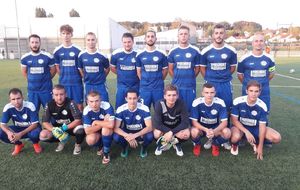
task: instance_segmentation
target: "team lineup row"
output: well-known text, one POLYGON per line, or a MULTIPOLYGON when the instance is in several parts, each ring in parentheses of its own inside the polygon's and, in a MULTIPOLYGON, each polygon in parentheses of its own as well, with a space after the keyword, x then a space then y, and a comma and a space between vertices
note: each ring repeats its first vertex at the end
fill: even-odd
MULTIPOLYGON (((191 117, 193 112, 196 95, 196 78, 200 72, 207 83, 211 85, 216 96, 225 103, 226 116, 232 109, 232 87, 231 83, 232 77, 238 63, 238 78, 243 85, 242 92, 243 97, 247 95, 247 83, 253 79, 259 83, 259 98, 267 105, 266 114, 270 108, 270 94, 269 81, 273 78, 275 71, 275 63, 272 57, 264 52, 264 36, 259 33, 254 36, 252 44, 253 50, 242 57, 239 63, 235 49, 224 42, 225 30, 223 25, 217 24, 213 30, 213 43, 200 52, 197 48, 189 44, 189 27, 181 26, 178 30, 178 47, 173 48, 168 55, 155 47, 156 35, 154 31, 147 31, 145 35, 145 49, 137 53, 133 48, 133 36, 129 33, 124 33, 122 38, 123 48, 113 51, 110 60, 96 48, 97 39, 94 33, 90 32, 86 35, 86 50, 82 51, 71 42, 73 27, 64 24, 60 29, 62 44, 54 50, 53 56, 40 50, 40 37, 34 34, 29 37, 30 52, 22 57, 21 64, 22 72, 28 82, 28 100, 33 103, 38 112, 41 104, 46 108, 46 104, 52 100, 52 79, 57 72, 59 76, 59 84, 63 84, 67 97, 74 101, 79 110, 83 112, 83 99, 91 92, 98 92, 104 102, 109 102, 109 98, 105 83, 107 74, 111 71, 117 75, 116 109, 126 104, 127 92, 130 89, 138 93, 143 103, 148 109, 166 96, 164 92, 164 80, 168 73, 172 78, 172 83, 177 89, 179 98, 187 108, 187 115, 191 117)), ((198 138, 201 132, 205 131, 210 138, 210 132, 205 130, 191 120, 192 127, 191 131, 176 135, 176 130, 170 133, 161 129, 162 133, 153 132, 155 138, 163 135, 165 142, 175 142, 173 136, 183 139, 191 134, 192 138, 198 138), (194 127, 199 129, 198 133, 194 127)), ((249 142, 253 144, 254 140, 245 129, 232 127, 231 131, 227 128, 221 131, 217 130, 223 139, 217 140, 221 142, 232 136, 234 145, 241 135, 237 136, 231 135, 242 131, 246 136, 249 142)), ((75 140, 82 143, 86 132, 88 142, 90 138, 88 134, 89 128, 75 128, 78 124, 70 127, 76 129, 74 132, 82 135, 75 140)), ((130 142, 121 133, 121 137, 116 139, 124 144, 132 142, 136 145, 136 141, 132 141, 133 135, 129 135, 130 142)), ((253 127, 260 122, 241 117, 240 120, 253 127)), ((41 136, 47 140, 53 127, 48 126, 48 133, 41 131, 41 136)), ((195 140, 194 155, 200 155, 199 141, 195 140)), ((203 117, 204 123, 215 124, 216 120, 203 117)), ((275 134, 277 140, 271 139, 274 143, 280 141, 280 135, 272 129, 272 134, 275 134)), ((110 141, 102 134, 103 147, 105 152, 105 142, 110 141)), ((63 122, 67 124, 62 127, 65 131, 70 128, 69 122, 63 122)), ((1 127, 3 131, 15 130, 5 127, 5 122, 1 127)), ((63 133, 59 129, 53 131, 56 136, 63 133)), ((262 159, 261 147, 257 158, 262 159)), ((132 124, 131 127, 139 129, 139 125, 132 124)), ((254 111, 253 114, 260 115, 261 112, 254 111)), ((109 134, 107 130, 102 130, 105 134, 109 134)), ((104 116, 100 121, 106 121, 104 116)), ((147 139, 152 139, 150 133, 147 139)), ((107 153, 105 157, 109 161, 107 153)), ((62 149, 60 145, 57 150, 62 149)))

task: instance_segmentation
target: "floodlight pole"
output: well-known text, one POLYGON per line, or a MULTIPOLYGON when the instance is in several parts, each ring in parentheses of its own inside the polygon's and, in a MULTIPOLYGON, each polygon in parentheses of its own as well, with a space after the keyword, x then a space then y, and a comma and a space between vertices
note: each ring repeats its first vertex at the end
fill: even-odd
POLYGON ((18 48, 19 60, 21 58, 21 54, 20 41, 19 25, 18 18, 17 4, 16 0, 14 0, 15 4, 15 9, 16 17, 17 31, 17 44, 18 48))

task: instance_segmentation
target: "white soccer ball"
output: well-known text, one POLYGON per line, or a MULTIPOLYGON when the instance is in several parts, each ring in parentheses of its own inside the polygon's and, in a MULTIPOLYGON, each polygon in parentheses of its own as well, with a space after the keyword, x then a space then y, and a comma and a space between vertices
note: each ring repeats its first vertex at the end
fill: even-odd
POLYGON ((290 68, 289 73, 294 73, 295 71, 295 69, 291 69, 290 68))

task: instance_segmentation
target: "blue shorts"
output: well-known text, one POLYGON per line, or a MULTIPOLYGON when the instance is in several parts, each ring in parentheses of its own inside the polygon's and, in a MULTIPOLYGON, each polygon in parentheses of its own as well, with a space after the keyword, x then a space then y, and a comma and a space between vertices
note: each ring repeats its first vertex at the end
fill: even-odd
POLYGON ((211 82, 210 80, 209 84, 210 83, 215 87, 216 91, 216 97, 220 98, 221 99, 225 101, 227 111, 230 112, 231 106, 232 108, 233 94, 233 89, 231 81, 227 82, 211 82))
MULTIPOLYGON (((125 87, 117 87, 116 98, 116 103, 115 107, 116 109, 122 105, 126 103, 125 96, 126 98, 126 94, 129 88, 125 87)), ((133 89, 137 91, 138 92, 139 92, 139 88, 137 85, 136 87, 132 87, 129 89, 133 89)))
POLYGON ((83 86, 81 85, 77 85, 79 86, 65 86, 65 87, 67 93, 67 97, 68 97, 73 100, 76 104, 82 104, 83 102, 83 86))
POLYGON ((101 100, 108 102, 109 102, 109 97, 107 88, 106 84, 99 84, 95 85, 85 84, 85 98, 86 98, 88 93, 91 91, 95 91, 99 92, 100 96, 101 96, 101 100))
POLYGON ((194 89, 179 89, 179 97, 184 101, 187 108, 188 108, 188 112, 190 113, 192 108, 192 104, 196 97, 196 90, 194 89))
POLYGON ((145 105, 149 107, 149 109, 151 108, 151 104, 153 104, 153 107, 155 103, 163 98, 163 89, 158 89, 150 91, 145 91, 147 90, 140 89, 140 92, 141 102, 145 105))
POLYGON ((28 91, 28 100, 34 104, 36 108, 36 109, 38 113, 41 105, 44 107, 45 107, 45 106, 48 102, 52 100, 52 94, 51 90, 50 92, 34 92, 28 91))
MULTIPOLYGON (((34 129, 24 135, 23 135, 21 139, 29 138, 34 144, 39 142, 39 135, 41 131, 41 127, 39 123, 37 127, 37 128, 34 129)), ((1 129, 0 130, 0 138, 3 142, 7 143, 11 143, 8 138, 6 133, 1 129)), ((28 127, 11 126, 8 127, 14 132, 17 133, 22 131, 26 129, 28 127)))

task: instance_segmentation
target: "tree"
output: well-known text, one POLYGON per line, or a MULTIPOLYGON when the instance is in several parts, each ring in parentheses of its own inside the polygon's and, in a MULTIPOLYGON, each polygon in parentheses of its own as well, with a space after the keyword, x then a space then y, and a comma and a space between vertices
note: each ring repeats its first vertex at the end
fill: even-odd
POLYGON ((72 17, 80 17, 79 13, 74 9, 73 9, 69 12, 69 16, 72 17))
POLYGON ((47 15, 45 9, 37 7, 35 10, 35 17, 38 18, 42 18, 47 17, 47 15))

